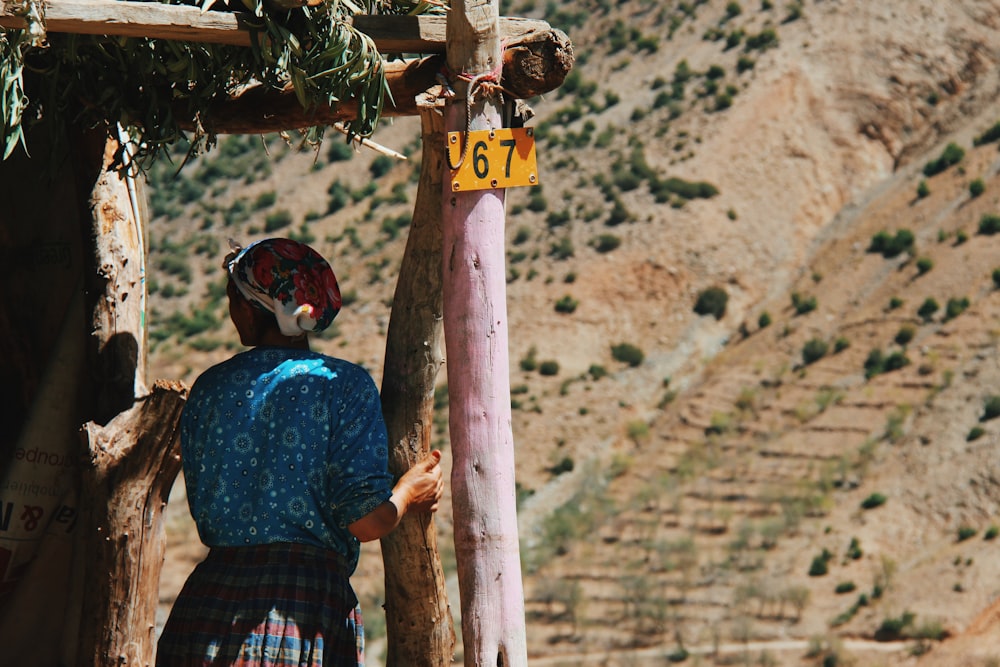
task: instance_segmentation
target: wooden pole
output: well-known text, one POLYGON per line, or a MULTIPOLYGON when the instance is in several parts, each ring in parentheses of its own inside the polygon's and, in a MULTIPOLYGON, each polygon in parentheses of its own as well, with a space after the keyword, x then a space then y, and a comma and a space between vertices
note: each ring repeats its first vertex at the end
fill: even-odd
MULTIPOLYGON (((390 470, 397 478, 430 452, 435 380, 443 360, 441 334, 442 292, 441 279, 441 195, 445 141, 443 116, 439 109, 425 106, 421 111, 423 147, 419 186, 404 257, 401 265, 388 329, 381 399, 391 445, 390 470)), ((433 516, 426 515, 406 515, 396 529, 381 540, 384 568, 388 648, 386 667, 445 667, 451 664, 456 641, 439 553, 433 516)))
MULTIPOLYGON (((150 392, 145 383, 146 337, 143 233, 138 190, 115 167, 119 144, 111 138, 101 145, 104 153, 85 204, 92 226, 89 235, 93 250, 86 291, 90 316, 90 422, 82 428, 83 447, 80 483, 80 510, 76 533, 75 581, 82 589, 76 662, 76 666, 152 665, 159 578, 166 542, 162 511, 181 463, 176 432, 186 390, 180 383, 157 383, 150 392)), ((94 172, 87 173, 94 144, 104 135, 91 131, 81 143, 81 179, 85 184, 94 172)))
MULTIPOLYGON (((524 606, 518 545, 511 420, 504 239, 504 192, 500 190, 453 192, 447 186, 443 188, 444 316, 450 407, 450 430, 453 455, 452 492, 456 554, 461 603, 464 658, 466 667, 527 666, 524 606)), ((462 131, 501 128, 501 99, 497 90, 468 84, 477 77, 498 79, 502 63, 498 25, 498 3, 487 0, 453 2, 447 25, 447 65, 453 74, 456 97, 446 108, 446 129, 462 131), (466 97, 475 93, 468 107, 466 97)))

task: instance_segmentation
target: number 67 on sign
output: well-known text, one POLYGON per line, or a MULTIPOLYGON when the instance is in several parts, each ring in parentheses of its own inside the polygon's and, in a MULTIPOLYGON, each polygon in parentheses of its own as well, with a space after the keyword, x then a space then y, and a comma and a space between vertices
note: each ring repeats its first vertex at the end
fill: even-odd
POLYGON ((533 128, 500 128, 467 132, 449 132, 447 138, 449 165, 455 165, 450 174, 452 191, 467 191, 537 185, 539 181, 533 128))

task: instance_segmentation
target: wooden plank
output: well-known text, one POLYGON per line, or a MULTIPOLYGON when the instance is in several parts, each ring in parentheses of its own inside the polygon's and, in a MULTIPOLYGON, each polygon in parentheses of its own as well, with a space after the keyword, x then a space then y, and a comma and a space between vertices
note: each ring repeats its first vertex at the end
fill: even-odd
MULTIPOLYGON (((141 37, 245 46, 250 45, 250 15, 223 11, 201 11, 198 7, 122 0, 49 0, 45 5, 45 25, 49 32, 141 37)), ((446 16, 358 16, 352 21, 359 30, 370 35, 381 53, 443 53, 445 49, 446 16)), ((550 29, 546 21, 518 18, 503 18, 501 22, 501 36, 507 38, 550 29)), ((17 0, 0 0, 0 28, 22 28, 26 23, 19 13, 17 0)))
MULTIPOLYGON (((197 7, 170 5, 153 2, 103 1, 99 0, 51 0, 45 4, 45 24, 49 32, 161 38, 165 39, 249 46, 249 29, 242 16, 229 12, 203 12, 197 7)), ((0 0, 0 28, 24 28, 24 19, 17 14, 17 3, 11 0, 0 0)))

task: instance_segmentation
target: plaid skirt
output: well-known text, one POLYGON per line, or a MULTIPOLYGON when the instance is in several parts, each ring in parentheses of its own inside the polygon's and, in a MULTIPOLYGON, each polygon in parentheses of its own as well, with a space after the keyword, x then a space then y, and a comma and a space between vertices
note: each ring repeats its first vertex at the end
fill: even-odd
POLYGON ((207 666, 262 667, 364 667, 364 637, 361 611, 342 558, 334 552, 306 544, 279 543, 241 548, 213 548, 191 574, 175 602, 158 643, 156 667, 203 667, 207 666))

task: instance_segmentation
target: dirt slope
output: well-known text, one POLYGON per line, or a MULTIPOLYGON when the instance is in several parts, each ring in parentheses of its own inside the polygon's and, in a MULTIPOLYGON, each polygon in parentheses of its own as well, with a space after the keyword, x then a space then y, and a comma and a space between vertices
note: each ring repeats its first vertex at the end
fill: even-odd
MULTIPOLYGON (((657 661, 680 646, 741 645, 763 664, 803 664, 832 652, 863 665, 977 665, 998 659, 998 540, 983 538, 1000 518, 996 421, 978 421, 1000 378, 996 341, 1000 299, 990 274, 999 265, 1000 237, 976 234, 981 215, 998 212, 1000 163, 995 143, 973 148, 972 140, 1000 118, 1000 2, 979 0, 808 1, 795 21, 783 2, 769 10, 748 2, 726 21, 727 2, 710 0, 684 15, 679 3, 580 4, 587 17, 569 31, 580 57, 580 78, 597 86, 581 117, 560 123, 580 94, 555 94, 532 103, 551 136, 539 146, 545 210, 533 210, 528 190, 508 192, 510 348, 526 599, 532 657, 605 656, 593 664, 637 664, 636 647, 657 661), (720 192, 713 198, 657 203, 645 182, 631 189, 613 177, 629 167, 637 148, 657 177, 711 182, 720 192), (915 249, 892 259, 867 250, 874 234, 911 230, 915 249), (691 312, 698 292, 714 284, 729 294, 722 320, 691 312), (926 180, 920 170, 952 141, 966 149, 961 163, 926 180), (903 619, 913 613, 893 651, 866 651, 885 621, 903 619), (873 348, 906 356, 905 367, 865 378, 865 362, 873 348), (655 52, 612 45, 617 22, 660 41, 655 52), (683 60, 694 74, 674 108, 657 104, 683 60), (723 70, 720 90, 732 85, 731 106, 717 110, 716 93, 703 94, 713 64, 723 70), (609 347, 626 341, 645 352, 637 368, 614 360, 609 347), (537 359, 559 362, 553 378, 521 368, 531 351, 537 359), (811 338, 828 343, 828 354, 804 367, 802 349, 811 338), (748 51, 745 39, 771 30, 778 36, 775 48, 748 51), (610 193, 628 210, 631 220, 609 226, 610 193), (739 47, 705 37, 714 31, 744 33, 739 47), (598 253, 593 241, 606 233, 619 237, 619 248, 598 253), (796 315, 790 295, 816 299, 816 309, 796 315), (968 308, 945 322, 946 302, 966 297, 968 308), (927 297, 942 306, 927 322, 916 313, 927 297), (556 312, 556 300, 568 295, 579 302, 571 314, 556 312), (611 139, 581 141, 588 123, 611 139), (807 574, 826 549, 827 575, 807 574), (567 240, 573 255, 560 260, 550 249, 567 240), (986 191, 972 199, 968 184, 979 177, 986 191), (880 507, 860 508, 875 493, 887 498, 880 507), (894 342, 904 325, 914 329, 906 345, 894 342), (912 657, 913 634, 931 638, 912 657), (753 68, 738 73, 740 57, 753 59, 753 68), (919 181, 927 180, 929 196, 917 198, 919 181), (916 259, 933 262, 922 275, 916 259), (566 211, 567 223, 546 217, 566 211), (960 528, 977 532, 959 541, 960 528)), ((325 215, 332 180, 360 189, 368 179, 369 154, 336 163, 302 152, 275 150, 270 175, 218 191, 173 219, 153 221, 153 267, 167 241, 259 235, 265 210, 223 228, 218 211, 272 190, 297 222, 315 210, 307 226, 357 299, 340 317, 338 335, 318 342, 322 350, 365 363, 378 378, 394 278, 404 242, 378 224, 413 205, 363 199, 325 215)), ((155 348, 152 376, 192 378, 206 365, 230 353, 223 347, 200 352, 174 336, 155 348)), ((181 503, 170 504, 175 517, 163 606, 197 553, 181 503)), ((186 296, 150 298, 160 317, 202 305, 217 261, 207 257, 193 273, 186 296)), ((377 609, 381 575, 377 549, 368 549, 356 582, 369 608, 377 609)), ((416 124, 405 121, 381 129, 376 139, 398 148, 413 144, 416 124)), ((396 183, 412 193, 409 165, 377 178, 376 197, 388 198, 396 183)), ((725 664, 733 655, 707 651, 699 664, 725 664)), ((541 14, 541 8, 514 7, 507 14, 541 14)), ((439 516, 446 545, 450 511, 439 516)))

